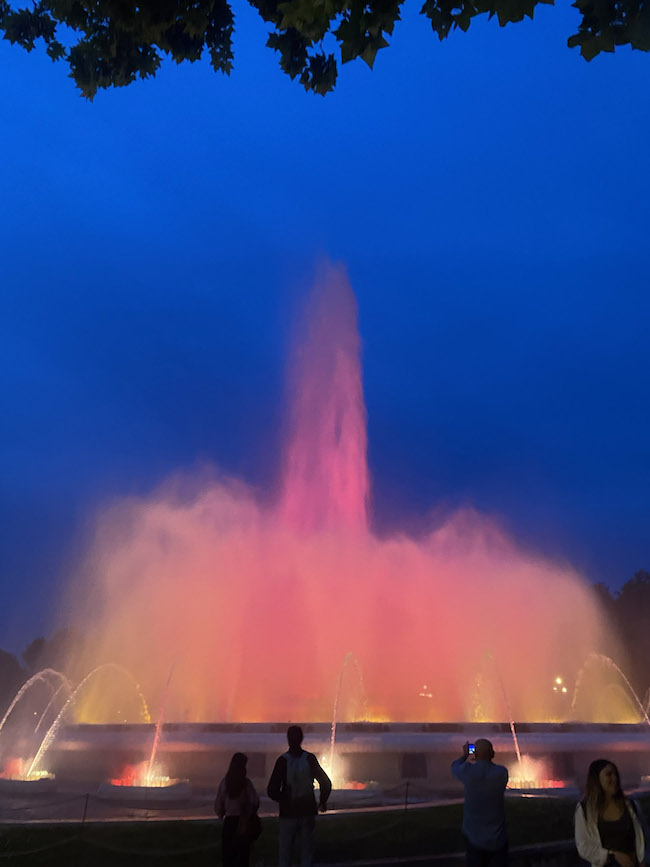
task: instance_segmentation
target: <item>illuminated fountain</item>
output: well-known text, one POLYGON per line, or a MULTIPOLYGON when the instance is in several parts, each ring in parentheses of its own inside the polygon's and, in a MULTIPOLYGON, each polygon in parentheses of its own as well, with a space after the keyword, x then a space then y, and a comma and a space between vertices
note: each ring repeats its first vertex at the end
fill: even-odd
POLYGON ((62 692, 68 699, 74 690, 66 677, 60 684, 53 693, 48 703, 45 707, 39 718, 36 726, 34 729, 34 737, 38 734, 45 722, 56 707, 60 699, 62 692))
POLYGON ((6 760, 0 777, 0 795, 7 797, 23 797, 56 792, 56 783, 54 775, 45 770, 31 771, 31 759, 12 758, 6 760))
POLYGON ((518 741, 514 718, 507 691, 498 665, 492 653, 483 652, 481 661, 482 665, 475 681, 474 706, 472 720, 481 721, 489 719, 503 718, 502 713, 486 715, 482 708, 482 700, 481 696, 486 690, 486 685, 484 681, 484 674, 486 667, 492 668, 494 681, 491 692, 500 695, 504 713, 509 725, 517 761, 521 764, 522 758, 518 741))
MULTIPOLYGON (((578 701, 584 688, 583 684, 589 671, 598 668, 607 672, 612 672, 620 683, 613 682, 607 683, 600 689, 605 693, 603 697, 611 699, 613 689, 623 698, 623 702, 627 701, 633 720, 636 716, 650 727, 650 720, 647 709, 644 705, 621 668, 609 657, 592 651, 588 656, 577 675, 571 706, 572 713, 577 714, 578 701)), ((607 709, 598 707, 595 712, 598 717, 606 717, 607 709)), ((611 708, 611 700, 608 704, 611 708)), ((599 721, 606 721, 605 718, 599 721)))
POLYGON ((20 687, 0 722, 0 733, 4 727, 5 724, 15 709, 28 693, 38 684, 45 684, 50 690, 52 697, 48 703, 39 720, 39 724, 52 705, 52 700, 56 698, 61 688, 71 689, 71 685, 65 675, 53 669, 45 668, 32 676, 20 687), (53 688, 52 681, 53 677, 58 683, 56 690, 53 688))
POLYGON ((103 799, 124 804, 160 803, 186 801, 192 793, 192 789, 188 781, 171 778, 159 764, 152 765, 150 761, 144 761, 135 765, 126 764, 120 771, 119 775, 99 785, 97 795, 103 799))
MULTIPOLYGON (((575 571, 518 546, 494 521, 468 508, 446 515, 416 537, 401 531, 380 536, 372 529, 366 430, 355 301, 342 267, 323 267, 292 355, 286 445, 275 495, 260 495, 238 480, 208 473, 172 476, 153 496, 121 500, 106 509, 99 520, 93 546, 64 606, 91 620, 96 639, 92 661, 111 659, 137 672, 147 694, 160 699, 171 664, 178 659, 174 688, 170 692, 167 718, 176 721, 233 721, 329 720, 331 684, 336 683, 340 661, 350 651, 362 662, 370 719, 418 721, 425 710, 440 721, 471 719, 476 663, 486 646, 497 661, 517 721, 546 720, 554 711, 546 686, 560 669, 573 674, 603 633, 603 621, 591 588, 575 571), (434 690, 435 700, 422 700, 422 683, 434 690)), ((95 719, 89 701, 83 708, 87 720, 95 719)))
POLYGON ((123 802, 133 802, 171 800, 185 799, 191 795, 191 787, 187 781, 171 778, 156 760, 160 743, 170 684, 173 672, 173 666, 168 677, 155 728, 151 751, 148 761, 124 766, 118 776, 100 785, 98 794, 107 799, 123 802))
POLYGON ((42 766, 45 755, 55 739, 64 721, 74 708, 80 694, 101 672, 112 671, 127 679, 134 686, 140 700, 143 719, 148 723, 150 719, 146 702, 138 685, 128 671, 118 665, 108 663, 97 667, 86 676, 74 690, 64 675, 52 669, 45 669, 30 677, 17 693, 0 723, 1 732, 9 718, 28 693, 39 683, 45 684, 52 691, 49 700, 40 714, 35 727, 32 731, 22 735, 20 739, 10 747, 11 755, 4 760, 3 770, 0 774, 0 793, 7 795, 30 795, 55 790, 54 776, 42 766), (68 692, 68 696, 41 741, 34 741, 34 737, 53 708, 62 691, 68 692), (56 689, 53 684, 53 678, 57 684, 56 689))
MULTIPOLYGON (((368 756, 376 749, 447 752, 460 735, 458 721, 485 726, 496 720, 496 742, 521 765, 547 747, 543 731, 535 744, 525 725, 572 719, 570 701, 559 703, 550 686, 559 671, 573 684, 582 665, 607 628, 590 585, 577 572, 518 545, 494 520, 467 507, 430 520, 428 529, 413 536, 402 530, 378 535, 372 523, 366 423, 355 300, 342 267, 322 267, 291 354, 285 443, 274 490, 261 493, 215 470, 173 474, 152 495, 116 500, 101 513, 87 558, 61 603, 83 623, 93 623, 93 641, 82 664, 93 671, 68 698, 30 766, 36 772, 52 743, 61 768, 76 749, 92 751, 94 742, 139 758, 123 762, 102 777, 153 790, 156 764, 169 764, 172 778, 194 746, 233 752, 241 747, 259 756, 259 767, 281 747, 284 720, 308 722, 319 754, 353 768, 353 752, 361 742, 368 756), (143 689, 163 708, 152 739, 151 727, 129 725, 92 676, 106 660, 136 673, 143 689), (359 673, 363 666, 364 720, 355 730, 339 701, 344 672, 359 673), (174 686, 169 686, 169 670, 176 663, 174 686), (332 684, 339 683, 332 713, 332 684), (252 725, 269 723, 264 733, 252 725)), ((532 771, 523 767, 512 779, 533 779, 532 771)), ((558 776, 551 767, 536 774, 542 780, 558 776)), ((346 770, 347 779, 373 779, 370 769, 365 777, 346 770)), ((585 721, 603 717, 584 711, 585 721)), ((418 771, 418 758, 404 766, 418 771)))
POLYGON ((510 765, 511 787, 554 786, 563 780, 580 779, 589 754, 618 747, 629 759, 628 773, 640 765, 650 743, 647 702, 639 700, 617 664, 597 652, 602 634, 611 635, 588 583, 576 572, 518 544, 494 520, 469 508, 435 516, 418 535, 401 530, 379 534, 373 524, 366 421, 355 302, 343 268, 323 267, 289 362, 288 407, 275 485, 262 493, 213 469, 171 476, 153 494, 114 501, 100 515, 88 556, 61 607, 78 615, 77 627, 93 633, 75 669, 90 672, 74 690, 59 673, 42 671, 23 687, 0 725, 0 742, 7 775, 18 782, 54 771, 60 788, 104 781, 121 795, 151 797, 186 777, 205 788, 238 748, 250 754, 258 787, 266 782, 274 756, 283 750, 286 721, 305 723, 307 746, 327 758, 336 784, 426 780, 446 785, 449 762, 466 737, 486 736, 494 741, 498 759, 510 765), (107 677, 135 703, 124 668, 132 671, 159 713, 154 727, 142 699, 134 711, 107 695, 107 677), (22 702, 41 691, 45 696, 34 716, 22 702), (17 720, 26 716, 23 750, 12 751, 22 734, 17 720), (345 690, 359 693, 355 709, 346 699, 345 690), (608 724, 623 720, 631 724, 614 731, 608 724), (576 719, 604 724, 582 729, 576 719), (566 685, 553 686, 560 672, 566 685), (177 659, 173 684, 168 672, 177 659))
POLYGON ((354 718, 365 719, 367 715, 367 701, 360 664, 354 653, 347 653, 342 664, 337 686, 332 715, 329 755, 325 763, 325 767, 336 788, 341 788, 355 785, 354 782, 345 781, 338 771, 335 760, 336 730, 339 717, 339 708, 343 686, 344 674, 349 667, 357 674, 358 688, 360 700, 360 713, 354 715, 354 718))
POLYGON ((87 687, 98 675, 108 671, 115 672, 126 679, 135 690, 140 701, 142 717, 145 722, 150 722, 150 716, 146 700, 139 685, 128 670, 122 666, 114 663, 103 663, 95 668, 88 674, 84 678, 72 692, 54 721, 46 733, 27 771, 28 776, 38 773, 44 757, 57 735, 60 728, 66 717, 73 709, 80 696, 87 687))
POLYGON ((39 714, 37 710, 32 713, 39 718, 32 732, 25 730, 29 727, 24 723, 19 727, 19 737, 10 739, 7 744, 6 732, 0 737, 3 759, 0 774, 0 794, 38 793, 55 790, 54 775, 45 770, 32 769, 32 758, 23 758, 20 754, 29 755, 34 748, 34 737, 37 733, 42 722, 52 710, 60 696, 61 690, 71 690, 69 681, 62 673, 50 668, 45 668, 32 676, 20 687, 0 721, 0 733, 2 733, 8 721, 39 685, 45 686, 50 693, 45 709, 39 714))
POLYGON ((509 778, 508 789, 520 790, 559 789, 567 787, 567 780, 552 779, 552 774, 547 760, 524 755, 520 755, 517 761, 508 766, 509 778))
MULTIPOLYGON (((145 787, 154 785, 156 780, 160 778, 160 772, 155 764, 162 731, 162 727, 169 693, 169 687, 173 672, 172 666, 165 688, 163 699, 160 706, 159 713, 155 729, 151 753, 148 764, 144 782, 145 787)), ((165 776, 165 781, 170 779, 165 776)))

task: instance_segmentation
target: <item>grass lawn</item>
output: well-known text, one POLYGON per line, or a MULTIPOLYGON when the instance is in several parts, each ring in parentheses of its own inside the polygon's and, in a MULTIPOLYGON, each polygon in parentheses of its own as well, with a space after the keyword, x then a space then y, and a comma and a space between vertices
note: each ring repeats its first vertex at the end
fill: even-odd
MULTIPOLYGON (((195 867, 212 867, 220 863, 220 831, 217 821, 178 820, 166 822, 67 824, 55 825, 5 825, 0 832, 0 864, 47 865, 64 865, 68 867, 145 867, 149 865, 195 867)), ((317 862, 325 863, 459 852, 463 847, 460 831, 462 806, 450 804, 437 807, 400 809, 378 812, 321 816, 317 820, 317 862)), ((541 798, 508 798, 506 802, 510 842, 512 847, 568 839, 573 836, 573 814, 576 803, 570 799, 541 798)), ((251 862, 255 864, 272 865, 276 863, 277 820, 264 818, 262 836, 255 844, 251 862)), ((650 806, 649 798, 640 801, 645 810, 650 806)))

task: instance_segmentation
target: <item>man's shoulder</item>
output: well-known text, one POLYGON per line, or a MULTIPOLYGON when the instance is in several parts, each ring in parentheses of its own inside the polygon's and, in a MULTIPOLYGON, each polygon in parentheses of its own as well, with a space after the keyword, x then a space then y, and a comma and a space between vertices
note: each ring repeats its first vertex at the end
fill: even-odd
POLYGON ((306 750, 302 750, 299 756, 295 756, 302 761, 306 762, 310 769, 312 770, 320 768, 320 765, 317 756, 313 753, 306 750))
POLYGON ((281 756, 279 760, 282 760, 287 767, 300 768, 318 769, 320 767, 316 755, 305 750, 301 750, 299 753, 289 750, 281 756))
POLYGON ((506 767, 495 763, 491 761, 477 761, 475 762, 465 761, 461 758, 455 760, 451 766, 452 772, 464 780, 481 781, 501 779, 506 783, 508 779, 508 771, 506 767))
POLYGON ((461 757, 454 760, 451 765, 451 772, 459 781, 464 782, 467 775, 467 771, 468 765, 467 761, 462 757, 461 757))

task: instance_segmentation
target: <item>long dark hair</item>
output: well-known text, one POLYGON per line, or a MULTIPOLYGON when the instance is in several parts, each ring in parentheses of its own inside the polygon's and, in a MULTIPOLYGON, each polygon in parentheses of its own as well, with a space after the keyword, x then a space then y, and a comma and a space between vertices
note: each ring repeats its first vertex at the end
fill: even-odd
POLYGON ((239 796, 242 792, 244 788, 246 779, 246 774, 247 756, 240 752, 236 752, 232 757, 228 770, 225 777, 226 790, 229 797, 234 798, 239 796))
POLYGON ((593 816, 596 820, 604 804, 605 800, 605 795, 600 780, 600 773, 605 767, 610 766, 614 769, 617 780, 617 789, 614 795, 614 800, 621 803, 626 799, 621 788, 620 777, 617 766, 609 760, 601 758, 593 761, 590 765, 588 771, 584 797, 581 803, 586 816, 593 816))

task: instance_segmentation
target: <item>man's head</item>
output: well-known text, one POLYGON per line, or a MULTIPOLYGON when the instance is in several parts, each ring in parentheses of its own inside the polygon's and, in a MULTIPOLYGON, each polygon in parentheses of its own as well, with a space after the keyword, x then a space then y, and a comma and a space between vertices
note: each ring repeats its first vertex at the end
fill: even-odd
POLYGON ((494 757, 494 752, 492 743, 488 740, 482 738, 475 741, 475 752, 474 754, 477 760, 484 760, 491 761, 494 757))
POLYGON ((300 726, 292 725, 287 730, 287 740, 290 749, 299 750, 303 740, 303 732, 300 726))

